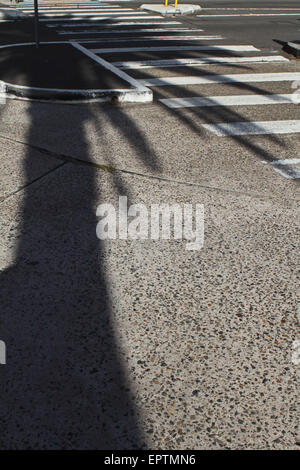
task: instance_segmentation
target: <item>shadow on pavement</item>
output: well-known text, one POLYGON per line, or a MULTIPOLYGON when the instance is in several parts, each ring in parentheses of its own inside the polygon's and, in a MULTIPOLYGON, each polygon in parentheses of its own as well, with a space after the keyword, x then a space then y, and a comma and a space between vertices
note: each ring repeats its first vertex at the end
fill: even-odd
MULTIPOLYGON (((21 210, 14 264, 0 275, 1 305, 1 338, 7 345, 7 365, 1 369, 1 408, 0 417, 3 431, 0 437, 0 449, 137 449, 145 447, 143 432, 138 426, 136 408, 119 351, 105 270, 101 243, 96 236, 96 209, 100 197, 104 197, 95 180, 96 168, 74 165, 60 155, 53 170, 34 184, 32 156, 39 153, 34 147, 36 136, 50 125, 49 143, 59 137, 64 122, 54 113, 45 120, 41 119, 40 111, 50 105, 35 103, 28 107, 30 126, 27 138, 27 152, 24 160, 25 190, 16 197, 21 210)), ((79 142, 82 160, 90 161, 88 140, 84 127, 87 121, 95 119, 97 106, 84 108, 71 133, 65 136, 72 148, 79 142)), ((151 150, 135 124, 126 116, 122 135, 135 146, 137 140, 146 155, 151 154, 151 150)), ((36 82, 39 72, 35 68, 27 69, 25 79, 28 84, 36 82)), ((116 176, 115 185, 122 195, 129 195, 129 191, 116 176)), ((74 115, 74 106, 65 106, 69 115, 74 115)), ((74 71, 79 77, 86 72, 79 67, 74 71)), ((156 166, 154 154, 147 164, 156 166)), ((122 116, 122 108, 115 111, 122 116)), ((101 134, 101 122, 97 131, 101 134)))

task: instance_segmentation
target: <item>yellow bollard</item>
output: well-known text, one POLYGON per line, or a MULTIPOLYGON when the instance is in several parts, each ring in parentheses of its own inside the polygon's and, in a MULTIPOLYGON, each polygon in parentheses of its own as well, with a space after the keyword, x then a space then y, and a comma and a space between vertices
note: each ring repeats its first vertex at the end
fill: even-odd
POLYGON ((168 0, 165 0, 165 5, 167 8, 168 4, 168 0))
POLYGON ((178 0, 175 0, 174 7, 177 8, 178 0))

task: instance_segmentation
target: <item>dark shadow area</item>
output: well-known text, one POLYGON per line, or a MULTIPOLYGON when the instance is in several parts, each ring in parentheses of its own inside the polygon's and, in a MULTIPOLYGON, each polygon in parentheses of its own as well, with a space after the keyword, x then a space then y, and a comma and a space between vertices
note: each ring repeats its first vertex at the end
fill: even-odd
MULTIPOLYGON (((36 148, 36 135, 50 128, 49 148, 65 124, 60 117, 62 112, 70 116, 77 111, 82 119, 76 119, 72 134, 65 135, 72 149, 80 142, 81 159, 88 163, 91 159, 88 140, 84 127, 87 122, 97 119, 98 105, 83 107, 59 106, 52 110, 50 104, 33 103, 27 108, 30 127, 27 138, 27 152, 24 160, 25 190, 19 193, 14 203, 20 205, 20 219, 18 223, 18 242, 15 250, 14 263, 0 275, 1 330, 0 336, 7 346, 7 365, 1 369, 0 394, 1 398, 0 419, 2 426, 0 449, 140 449, 146 447, 143 430, 139 428, 136 405, 116 336, 117 331, 107 283, 102 245, 96 236, 96 208, 98 203, 107 202, 96 177, 98 170, 86 164, 77 165, 62 154, 48 156, 53 162, 53 169, 33 184, 33 155, 45 159, 45 152, 36 148), (41 112, 48 117, 41 120, 41 112)), ((121 108, 114 108, 119 118, 117 122, 123 123, 122 134, 133 147, 138 143, 146 165, 157 167, 156 156, 134 122, 124 115, 121 108)), ((26 66, 22 72, 29 87, 39 81, 39 69, 26 66)), ((130 196, 130 191, 116 175, 112 174, 114 185, 120 195, 130 196)), ((85 70, 73 63, 72 73, 84 81, 85 70)), ((102 115, 112 108, 101 106, 102 115)), ((101 133, 101 121, 97 121, 97 131, 101 133)), ((107 147, 107 154, 114 150, 107 147)))
POLYGON ((95 62, 72 46, 71 44, 52 44, 48 45, 42 44, 37 49, 35 45, 10 47, 2 50, 0 56, 0 75, 2 80, 10 84, 25 86, 32 86, 40 88, 50 88, 67 90, 71 88, 76 89, 126 89, 130 88, 129 83, 121 79, 109 71, 101 67, 95 62), (36 76, 32 78, 31 73, 32 68, 36 70, 36 76))

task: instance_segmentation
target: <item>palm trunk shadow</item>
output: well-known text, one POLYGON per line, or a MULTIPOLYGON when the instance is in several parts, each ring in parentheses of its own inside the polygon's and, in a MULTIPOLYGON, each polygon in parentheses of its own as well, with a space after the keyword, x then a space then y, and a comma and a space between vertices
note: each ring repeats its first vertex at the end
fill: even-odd
MULTIPOLYGON (((115 336, 109 292, 105 274, 104 257, 100 242, 96 237, 96 206, 99 202, 99 190, 95 185, 95 169, 58 161, 56 169, 32 185, 28 185, 20 198, 22 207, 21 226, 14 264, 1 274, 1 338, 6 342, 8 357, 0 386, 1 404, 0 412, 3 429, 0 439, 0 448, 5 449, 134 449, 144 447, 143 438, 137 423, 137 414, 115 336)), ((29 110, 30 126, 27 143, 34 143, 35 132, 40 126, 39 114, 33 104, 29 110)), ((87 160, 89 151, 84 130, 84 121, 73 130, 77 140, 81 142, 84 155, 87 160)), ((28 183, 32 181, 33 164, 31 156, 34 150, 29 147, 24 160, 24 172, 28 183)), ((63 124, 58 120, 57 129, 63 124)), ((34 84, 34 71, 31 80, 34 84)))

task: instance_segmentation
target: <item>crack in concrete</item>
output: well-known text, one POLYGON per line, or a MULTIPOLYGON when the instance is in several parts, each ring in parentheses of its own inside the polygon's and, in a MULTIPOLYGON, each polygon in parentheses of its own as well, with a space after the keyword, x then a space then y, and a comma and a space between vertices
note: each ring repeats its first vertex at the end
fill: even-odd
MULTIPOLYGON (((0 139, 7 140, 33 149, 41 153, 56 159, 63 160, 63 164, 61 164, 57 167, 49 171, 45 174, 37 178, 2 200, 1 203, 5 200, 34 183, 41 179, 62 166, 67 163, 85 166, 89 166, 104 171, 111 173, 116 172, 126 174, 133 176, 137 176, 149 179, 154 179, 168 183, 178 184, 200 188, 214 191, 225 192, 241 196, 282 201, 282 197, 278 196, 266 195, 259 193, 248 191, 241 191, 220 187, 210 186, 210 185, 192 182, 172 179, 162 176, 147 174, 130 170, 121 169, 106 165, 100 164, 64 154, 61 154, 42 147, 37 146, 29 143, 0 134, 0 139)), ((299 201, 296 197, 293 201, 290 199, 286 199, 287 202, 299 201)))
POLYGON ((53 168, 51 169, 42 175, 41 175, 28 183, 20 187, 15 191, 11 193, 7 196, 0 199, 0 204, 1 204, 20 192, 29 187, 40 180, 46 177, 50 174, 54 172, 66 164, 66 162, 64 162, 53 168))

